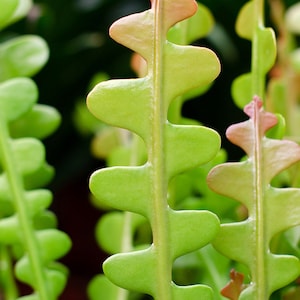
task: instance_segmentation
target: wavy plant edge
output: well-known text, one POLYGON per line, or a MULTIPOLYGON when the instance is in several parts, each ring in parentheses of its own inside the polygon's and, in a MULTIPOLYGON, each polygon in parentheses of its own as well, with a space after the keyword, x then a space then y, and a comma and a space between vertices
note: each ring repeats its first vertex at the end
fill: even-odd
POLYGON ((133 290, 151 295, 156 299, 180 299, 184 296, 193 299, 200 297, 207 299, 213 296, 210 289, 201 285, 185 287, 180 287, 172 283, 172 265, 175 258, 198 248, 207 243, 218 230, 218 219, 211 212, 197 211, 175 211, 168 207, 167 198, 168 181, 175 175, 209 160, 217 153, 221 141, 215 132, 202 126, 183 126, 172 124, 167 121, 168 108, 172 100, 187 90, 210 83, 219 73, 219 64, 215 55, 211 50, 189 46, 179 46, 167 41, 166 37, 168 29, 179 21, 188 17, 195 13, 196 5, 195 1, 152 1, 150 10, 128 16, 115 22, 110 29, 111 36, 118 42, 141 54, 147 62, 148 72, 146 76, 138 79, 112 80, 100 83, 88 95, 87 104, 90 111, 98 118, 111 125, 128 129, 139 135, 144 140, 147 150, 148 160, 143 166, 114 167, 98 170, 90 177, 90 188, 95 197, 115 208, 140 214, 148 219, 152 230, 153 242, 148 249, 127 253, 115 254, 103 263, 104 274, 115 284, 129 290, 133 290), (199 65, 191 70, 183 71, 188 62, 197 56, 199 65), (201 147, 202 143, 211 145, 209 150, 201 147), (112 194, 111 185, 116 184, 117 188, 112 194), (172 64, 176 57, 182 64, 172 64), (205 232, 201 228, 207 224, 205 232), (144 35, 145 30, 152 34, 144 35), (193 159, 191 153, 198 155, 193 159), (144 266, 143 270, 140 269, 140 264, 144 266), (185 77, 189 74, 189 80, 185 77))
POLYGON ((214 247, 220 252, 231 259, 246 265, 250 269, 251 284, 241 292, 240 299, 268 299, 272 293, 288 284, 300 275, 300 266, 299 259, 294 256, 281 255, 272 253, 270 249, 270 243, 275 235, 291 227, 299 225, 299 189, 293 188, 275 188, 270 185, 271 179, 286 168, 300 160, 300 148, 296 143, 286 140, 278 140, 267 138, 264 134, 278 122, 276 116, 263 110, 261 100, 255 96, 253 101, 245 108, 245 113, 250 117, 247 121, 233 125, 227 129, 227 137, 230 141, 243 149, 248 156, 246 160, 238 163, 228 163, 222 164, 212 169, 208 176, 208 185, 213 190, 241 202, 248 209, 248 217, 244 221, 220 225, 221 229, 213 243, 214 247), (285 203, 284 208, 281 203, 285 203))
MULTIPOLYGON (((1 43, 0 48, 0 105, 1 109, 0 132, 0 161, 1 165, 0 182, 0 264, 8 267, 3 269, 4 275, 0 277, 0 284, 3 288, 3 292, 7 300, 23 299, 56 300, 66 284, 67 269, 55 261, 68 252, 72 243, 68 236, 55 228, 56 220, 54 216, 48 209, 52 200, 52 195, 49 190, 41 188, 52 179, 53 169, 45 162, 45 151, 44 146, 40 140, 52 133, 58 126, 60 122, 60 115, 55 109, 45 105, 37 105, 38 93, 38 88, 33 80, 28 77, 35 75, 44 66, 48 59, 49 51, 47 44, 42 38, 31 35, 24 35, 1 43), (32 294, 25 296, 20 295, 16 285, 15 278, 28 285, 32 288, 32 294)), ((2 3, 0 18, 0 28, 5 27, 26 15, 32 5, 31 1, 12 1, 2 3)))

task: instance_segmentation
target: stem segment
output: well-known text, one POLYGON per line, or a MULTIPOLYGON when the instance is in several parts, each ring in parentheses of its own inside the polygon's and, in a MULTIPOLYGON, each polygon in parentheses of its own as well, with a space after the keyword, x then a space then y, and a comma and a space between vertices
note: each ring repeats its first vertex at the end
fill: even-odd
MULTIPOLYGON (((8 300, 13 300, 17 299, 18 295, 18 291, 16 285, 13 274, 13 268, 11 259, 8 247, 4 246, 0 246, 0 276, 2 277, 1 282, 3 282, 3 294, 5 299, 8 300)), ((0 291, 0 299, 2 299, 1 296, 1 288, 0 291)))
MULTIPOLYGON (((264 218, 264 209, 263 172, 262 168, 263 162, 262 163, 263 158, 261 141, 260 128, 259 108, 256 102, 255 105, 255 109, 254 124, 255 128, 254 155, 254 169, 255 202, 256 200, 254 213, 255 223, 255 229, 256 261, 254 265, 253 280, 256 284, 255 291, 255 299, 260 300, 264 300, 268 298, 267 292, 267 281, 265 275, 265 257, 266 251, 265 247, 266 243, 265 237, 264 218)), ((264 99, 265 93, 265 73, 263 64, 260 58, 262 47, 261 42, 261 32, 264 28, 264 0, 254 0, 254 28, 252 46, 252 94, 258 96, 262 99, 264 99)))
POLYGON ((46 275, 43 269, 38 242, 34 233, 34 229, 31 222, 28 211, 25 198, 23 184, 20 175, 17 171, 17 166, 12 154, 11 143, 5 118, 2 113, 0 117, 0 154, 2 166, 5 171, 10 186, 15 208, 23 238, 23 243, 25 251, 28 255, 34 284, 40 300, 47 300, 51 299, 46 283, 46 275))
POLYGON ((265 74, 262 63, 260 59, 260 55, 262 46, 261 44, 260 31, 264 29, 264 0, 254 0, 254 28, 252 44, 252 64, 251 68, 252 78, 252 95, 258 95, 262 99, 264 99, 265 89, 265 74))
POLYGON ((154 22, 154 46, 153 69, 153 81, 154 93, 153 97, 152 130, 151 150, 149 152, 149 161, 152 165, 152 180, 153 192, 152 196, 153 202, 152 226, 153 236, 153 241, 157 257, 157 266, 156 271, 157 285, 155 299, 168 300, 172 300, 171 285, 172 277, 171 279, 172 262, 170 256, 168 237, 169 228, 168 219, 167 186, 168 184, 166 176, 164 150, 164 135, 166 119, 166 113, 164 101, 163 74, 163 53, 165 38, 163 19, 163 0, 155 0, 153 4, 155 9, 154 22))
POLYGON ((266 254, 266 241, 265 230, 264 213, 265 209, 264 204, 264 191, 263 168, 262 170, 263 163, 262 144, 260 130, 260 125, 259 108, 256 103, 254 111, 254 124, 255 128, 254 132, 255 136, 254 147, 254 169, 255 201, 255 209, 254 213, 255 223, 255 238, 256 260, 254 264, 253 280, 256 284, 255 291, 255 299, 259 300, 263 300, 268 299, 267 289, 266 268, 265 262, 266 254))

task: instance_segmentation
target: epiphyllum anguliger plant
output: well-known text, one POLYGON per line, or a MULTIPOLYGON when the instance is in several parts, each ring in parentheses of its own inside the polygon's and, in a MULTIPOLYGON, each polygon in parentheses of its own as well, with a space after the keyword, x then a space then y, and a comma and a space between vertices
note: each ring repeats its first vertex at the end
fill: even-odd
MULTIPOLYGON (((56 261, 69 250, 71 243, 67 235, 55 228, 57 222, 54 214, 48 210, 52 200, 52 195, 50 191, 43 188, 51 179, 53 175, 53 168, 46 163, 45 156, 45 150, 41 140, 51 134, 58 126, 60 122, 60 116, 54 108, 36 103, 38 98, 38 90, 34 81, 29 78, 37 73, 46 63, 49 55, 48 47, 43 39, 37 36, 29 35, 23 35, 0 42, 0 192, 0 298, 7 300, 23 299, 40 300, 56 300, 64 289, 67 278, 67 271, 65 267, 56 261), (31 288, 32 294, 24 296, 20 295, 16 282, 16 278, 31 288)), ((27 15, 32 5, 30 0, 0 0, 0 28, 2 29, 27 15)))
POLYGON ((206 211, 175 211, 169 207, 167 199, 168 185, 171 178, 178 174, 208 161, 216 155, 220 146, 219 136, 212 130, 202 126, 192 126, 171 124, 167 119, 168 109, 171 102, 183 93, 195 88, 208 85, 218 75, 220 67, 218 60, 213 52, 205 48, 190 46, 180 46, 167 41, 168 30, 176 23, 193 15, 197 9, 196 1, 182 0, 168 1, 152 1, 150 10, 120 19, 111 26, 110 33, 113 39, 140 54, 147 61, 147 73, 144 77, 136 79, 112 80, 100 83, 89 94, 87 101, 90 111, 101 120, 111 125, 128 129, 141 137, 145 144, 147 155, 147 162, 142 165, 113 167, 99 170, 90 177, 90 188, 96 198, 114 208, 139 214, 147 219, 151 227, 153 239, 152 245, 143 250, 113 255, 103 265, 105 275, 115 284, 125 289, 151 295, 156 299, 212 299, 212 293, 210 287, 199 285, 181 287, 172 282, 172 267, 174 260, 184 254, 200 248, 209 242, 216 234, 219 228, 219 221, 215 215, 206 211))
POLYGON ((248 217, 245 221, 222 224, 220 232, 213 243, 216 249, 226 256, 247 266, 251 277, 251 284, 243 290, 238 299, 268 299, 273 292, 285 286, 297 278, 300 273, 300 265, 298 257, 272 253, 271 248, 272 239, 281 232, 289 228, 300 224, 300 190, 295 188, 275 188, 270 183, 273 177, 293 164, 300 160, 300 148, 296 143, 286 140, 277 140, 266 137, 266 132, 277 124, 276 116, 263 110, 261 100, 256 96, 253 101, 245 107, 245 113, 251 118, 247 121, 230 126, 227 131, 226 135, 231 142, 241 147, 247 153, 247 159, 241 162, 221 164, 212 169, 208 177, 208 184, 215 191, 241 202, 248 209, 248 217))

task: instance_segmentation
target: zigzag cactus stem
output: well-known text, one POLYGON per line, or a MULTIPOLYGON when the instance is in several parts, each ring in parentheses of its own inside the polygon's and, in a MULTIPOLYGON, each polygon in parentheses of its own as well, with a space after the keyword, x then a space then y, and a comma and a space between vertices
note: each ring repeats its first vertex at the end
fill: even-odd
POLYGON ((270 247, 273 237, 287 229, 299 224, 299 214, 300 210, 299 201, 300 189, 290 188, 275 188, 270 183, 273 177, 300 160, 300 148, 298 144, 287 140, 278 140, 265 137, 266 132, 277 124, 277 116, 263 110, 263 104, 259 97, 254 97, 253 101, 245 107, 244 112, 251 118, 246 121, 232 125, 226 130, 226 135, 229 140, 243 149, 249 157, 241 162, 221 164, 213 168, 208 175, 208 185, 216 192, 241 202, 247 208, 249 215, 246 220, 239 222, 222 224, 219 234, 213 243, 217 250, 231 259, 246 265, 249 269, 251 277, 251 284, 243 290, 239 299, 243 300, 256 299, 260 300, 268 299, 273 292, 287 285, 298 277, 300 272, 300 263, 298 257, 272 253, 270 247))
POLYGON ((264 206, 264 188, 265 183, 262 175, 263 173, 263 153, 261 139, 262 139, 260 119, 260 110, 262 107, 262 102, 257 95, 253 100, 253 105, 244 110, 245 112, 253 116, 254 136, 253 150, 254 156, 253 173, 254 171, 254 182, 253 184, 255 188, 254 195, 255 202, 254 205, 254 210, 253 214, 256 216, 255 225, 255 229, 256 236, 255 241, 256 245, 256 257, 257 259, 255 272, 253 275, 253 281, 259 284, 261 286, 256 289, 257 293, 257 299, 268 299, 267 293, 268 289, 263 287, 267 287, 268 282, 266 279, 266 265, 265 254, 268 250, 268 245, 264 242, 266 239, 264 215, 266 210, 264 206))
POLYGON ((172 281, 172 269, 174 260, 178 257, 202 247, 212 239, 219 227, 219 220, 212 213, 201 211, 173 211, 168 204, 168 183, 174 176, 207 162, 215 156, 220 146, 220 136, 212 130, 201 126, 189 126, 172 124, 166 119, 170 103, 184 93, 200 86, 206 86, 216 78, 220 70, 220 65, 216 56, 212 51, 205 48, 190 46, 180 46, 167 41, 167 32, 173 25, 195 14, 197 6, 194 0, 160 1, 151 1, 151 9, 125 17, 117 21, 111 26, 110 34, 113 39, 143 56, 147 63, 148 74, 143 78, 114 80, 100 83, 90 92, 87 101, 88 107, 93 114, 103 121, 114 126, 125 128, 138 134, 145 141, 148 161, 143 166, 112 167, 96 171, 91 177, 90 186, 92 193, 103 202, 115 208, 140 214, 148 219, 152 230, 153 243, 148 249, 126 253, 118 253, 108 258, 103 265, 104 274, 115 284, 123 288, 151 295, 157 300, 178 300, 185 296, 192 300, 200 298, 210 299, 212 292, 207 286, 198 285, 181 288, 172 281), (191 68, 187 68, 192 60, 199 62, 191 68), (113 193, 111 189, 113 183, 118 187, 113 193), (210 147, 203 147, 204 143, 210 147), (204 222, 208 227, 204 229, 204 222))
POLYGON ((18 169, 12 156, 12 152, 9 134, 6 122, 6 117, 2 115, 0 118, 0 150, 1 164, 6 173, 14 201, 14 206, 18 219, 22 233, 22 239, 23 239, 25 248, 28 254, 30 263, 32 270, 32 275, 36 284, 36 290, 40 300, 47 300, 51 299, 51 293, 48 291, 46 283, 46 277, 41 260, 39 248, 36 236, 35 235, 31 220, 28 219, 29 213, 24 195, 24 190, 22 180, 16 169, 18 169))

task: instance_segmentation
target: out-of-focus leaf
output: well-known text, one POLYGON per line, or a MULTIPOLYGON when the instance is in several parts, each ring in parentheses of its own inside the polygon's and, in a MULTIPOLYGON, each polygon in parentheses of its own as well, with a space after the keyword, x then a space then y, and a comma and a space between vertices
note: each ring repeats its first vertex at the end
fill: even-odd
POLYGON ((290 55, 291 55, 291 62, 292 66, 295 71, 296 72, 300 74, 300 49, 298 49, 294 50, 290 55))
POLYGON ((1 8, 2 8, 0 12, 0 29, 1 29, 7 25, 18 5, 19 0, 2 0, 1 3, 1 8))
POLYGON ((36 74, 44 66, 47 61, 49 56, 49 52, 48 47, 45 41, 41 38, 37 36, 29 35, 24 35, 7 41, 0 45, 0 62, 1 66, 0 73, 0 82, 12 78, 25 76, 30 77, 36 74))
POLYGON ((214 22, 213 16, 209 10, 202 4, 198 2, 198 9, 195 15, 190 18, 178 23, 173 27, 172 27, 168 33, 168 40, 175 43, 183 45, 187 45, 193 42, 198 39, 202 38, 209 34, 212 29, 214 22))
POLYGON ((17 78, 11 79, 0 84, 0 109, 1 117, 9 121, 15 120, 30 110, 37 100, 38 93, 37 88, 34 82, 31 79, 23 77, 25 78, 17 78))
POLYGON ((27 113, 20 118, 10 123, 10 130, 12 138, 18 138, 27 136, 42 139, 48 136, 54 132, 58 127, 60 123, 61 119, 60 115, 56 109, 52 107, 44 105, 37 104, 27 113))
POLYGON ((252 40, 255 25, 253 21, 254 19, 254 1, 252 0, 246 3, 242 8, 238 16, 236 23, 236 31, 239 35, 241 37, 250 40, 252 40))
POLYGON ((31 8, 33 3, 32 0, 17 0, 18 4, 14 12, 9 19, 7 23, 7 25, 11 24, 26 16, 29 12, 31 8))
POLYGON ((300 34, 300 22, 299 24, 300 16, 300 3, 295 3, 295 4, 289 7, 286 12, 285 19, 286 25, 289 31, 296 34, 300 34))

